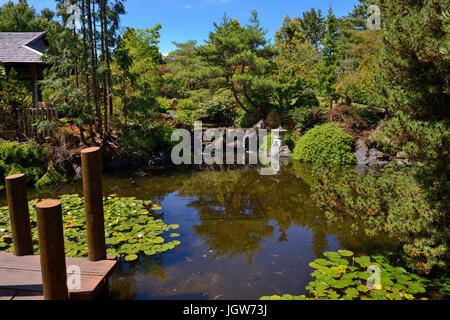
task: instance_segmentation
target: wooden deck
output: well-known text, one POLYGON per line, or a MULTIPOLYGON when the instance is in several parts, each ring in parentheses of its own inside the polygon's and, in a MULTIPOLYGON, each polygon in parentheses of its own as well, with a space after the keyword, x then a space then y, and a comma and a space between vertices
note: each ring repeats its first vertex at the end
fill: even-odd
MULTIPOLYGON (((0 253, 0 300, 43 300, 43 294, 41 273, 39 256, 31 256, 17 257, 12 254, 6 253, 0 253)), ((108 282, 117 264, 117 260, 106 260, 95 262, 91 262, 85 259, 73 258, 66 258, 66 267, 74 265, 78 266, 81 271, 81 289, 69 290, 69 298, 72 300, 92 300, 98 295, 108 282)), ((68 273, 69 278, 72 275, 68 273)))

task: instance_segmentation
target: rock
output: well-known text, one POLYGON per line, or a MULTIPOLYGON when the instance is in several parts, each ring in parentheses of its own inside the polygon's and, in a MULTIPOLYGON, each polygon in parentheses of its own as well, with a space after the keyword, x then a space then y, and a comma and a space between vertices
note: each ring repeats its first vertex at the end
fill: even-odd
POLYGON ((261 119, 260 121, 253 126, 253 128, 258 129, 266 129, 267 127, 265 121, 261 119))
POLYGON ((81 179, 82 177, 82 169, 81 165, 73 164, 74 176, 77 179, 81 179))
POLYGON ((386 154, 376 149, 372 149, 368 150, 364 143, 364 140, 360 138, 356 144, 356 151, 354 154, 356 158, 358 166, 358 171, 361 171, 364 166, 371 168, 379 168, 383 167, 389 163, 390 157, 386 154))

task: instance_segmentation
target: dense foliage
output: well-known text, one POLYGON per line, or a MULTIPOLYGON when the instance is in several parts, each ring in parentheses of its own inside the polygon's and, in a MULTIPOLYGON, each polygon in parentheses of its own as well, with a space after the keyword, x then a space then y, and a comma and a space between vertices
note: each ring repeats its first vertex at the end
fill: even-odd
POLYGON ((324 162, 328 164, 339 165, 355 164, 355 156, 351 153, 353 144, 353 137, 345 132, 334 123, 328 123, 316 127, 310 130, 297 141, 293 155, 293 159, 301 161, 315 163, 320 162, 324 162))

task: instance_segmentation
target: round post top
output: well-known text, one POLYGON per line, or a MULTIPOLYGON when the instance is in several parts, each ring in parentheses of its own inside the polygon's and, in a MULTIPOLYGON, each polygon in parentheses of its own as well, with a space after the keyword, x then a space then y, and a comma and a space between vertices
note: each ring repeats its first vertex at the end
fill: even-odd
POLYGON ((35 206, 39 209, 42 209, 53 208, 61 205, 61 202, 58 200, 44 200, 40 202, 35 206))
POLYGON ((15 174, 13 175, 12 175, 5 177, 5 180, 12 180, 19 179, 25 177, 25 175, 23 174, 15 174))
POLYGON ((89 148, 84 149, 80 152, 83 154, 92 153, 100 151, 100 147, 91 147, 89 148))

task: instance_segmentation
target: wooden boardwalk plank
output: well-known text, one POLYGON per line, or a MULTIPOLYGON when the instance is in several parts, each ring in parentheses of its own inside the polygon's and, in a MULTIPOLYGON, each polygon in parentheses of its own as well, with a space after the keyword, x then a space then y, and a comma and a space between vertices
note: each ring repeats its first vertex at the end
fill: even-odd
POLYGON ((4 289, 0 288, 0 300, 12 300, 17 293, 19 291, 15 289, 4 289))
MULTIPOLYGON (((40 260, 39 256, 33 256, 17 257, 12 254, 0 253, 0 299, 27 299, 25 300, 34 299, 42 300, 42 280, 40 268, 40 260)), ((70 299, 77 300, 87 300, 95 298, 110 278, 118 261, 112 260, 106 260, 95 262, 91 262, 85 259, 71 258, 66 258, 66 263, 67 267, 74 265, 79 266, 81 273, 81 289, 69 290, 70 299)), ((69 278, 72 273, 68 273, 69 278)))

